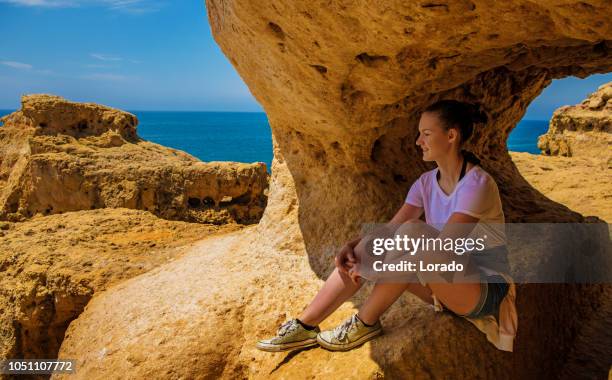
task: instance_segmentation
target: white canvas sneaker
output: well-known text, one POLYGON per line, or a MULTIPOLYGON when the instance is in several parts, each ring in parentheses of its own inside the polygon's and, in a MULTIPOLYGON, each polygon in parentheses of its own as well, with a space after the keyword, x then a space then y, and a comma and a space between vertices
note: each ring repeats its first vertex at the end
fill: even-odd
POLYGON ((343 323, 332 330, 323 331, 317 335, 317 340, 319 345, 329 350, 338 351, 346 351, 356 347, 382 334, 382 326, 379 320, 371 327, 366 326, 355 314, 343 322, 343 323))
POLYGON ((277 335, 269 339, 261 340, 255 345, 259 350, 274 352, 292 350, 318 345, 317 339, 317 335, 320 331, 318 326, 311 330, 305 329, 295 318, 282 324, 278 330, 277 335))

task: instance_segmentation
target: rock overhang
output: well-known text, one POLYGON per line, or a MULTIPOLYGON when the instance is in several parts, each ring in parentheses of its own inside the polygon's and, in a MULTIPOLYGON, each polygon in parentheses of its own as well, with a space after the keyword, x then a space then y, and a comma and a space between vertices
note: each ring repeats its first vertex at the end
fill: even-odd
MULTIPOLYGON (((612 31, 605 15, 612 13, 612 6, 602 1, 573 3, 554 1, 533 2, 523 1, 489 3, 474 1, 446 2, 390 2, 379 5, 349 2, 318 3, 240 2, 208 0, 206 4, 212 32, 216 41, 268 115, 273 135, 275 159, 271 192, 285 192, 277 198, 289 208, 294 197, 298 198, 300 228, 310 242, 350 235, 360 223, 378 221, 393 215, 412 182, 432 165, 423 162, 415 144, 419 115, 426 106, 440 99, 448 98, 480 103, 491 121, 477 129, 466 147, 482 159, 482 166, 495 177, 500 188, 507 221, 578 221, 582 217, 563 206, 552 202, 531 187, 521 176, 507 152, 506 139, 530 104, 553 79, 572 75, 583 78, 592 74, 612 71, 612 31), (334 234, 315 225, 333 225, 334 234)), ((268 211, 268 218, 283 222, 268 211)))

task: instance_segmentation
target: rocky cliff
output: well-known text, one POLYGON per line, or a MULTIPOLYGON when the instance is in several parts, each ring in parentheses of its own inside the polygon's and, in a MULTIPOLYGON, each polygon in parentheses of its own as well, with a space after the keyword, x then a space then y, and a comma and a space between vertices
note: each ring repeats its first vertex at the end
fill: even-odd
MULTIPOLYGON (((546 197, 527 182, 512 161, 505 140, 530 103, 554 79, 572 75, 580 77, 612 71, 612 30, 607 16, 612 12, 610 1, 596 1, 416 2, 394 1, 383 3, 207 0, 206 4, 213 36, 269 116, 273 134, 274 156, 268 206, 256 230, 210 240, 177 261, 125 282, 92 299, 82 315, 70 325, 59 356, 77 358, 82 364, 76 378, 145 377, 192 378, 492 378, 590 378, 607 376, 610 354, 610 334, 592 334, 590 344, 577 344, 583 334, 588 326, 602 314, 602 304, 609 301, 609 286, 598 284, 518 284, 519 330, 514 353, 499 352, 469 323, 446 314, 439 316, 407 294, 382 319, 387 332, 383 337, 345 354, 330 353, 319 348, 291 354, 257 352, 254 341, 274 332, 279 322, 299 313, 331 271, 333 253, 365 223, 388 220, 401 204, 410 184, 427 168, 414 144, 420 112, 429 104, 444 97, 481 103, 491 122, 479 127, 468 148, 483 159, 483 167, 498 180, 507 222, 585 222, 584 216, 546 197)), ((578 257, 557 257, 551 249, 527 256, 524 265, 536 272, 548 262, 578 257)), ((322 325, 329 328, 357 307, 367 293, 367 287, 322 325)))
POLYGON ((569 157, 590 157, 605 161, 612 169, 612 81, 601 86, 578 105, 566 106, 556 109, 550 121, 550 126, 547 133, 538 138, 538 147, 545 155, 557 155, 569 157))
POLYGON ((264 163, 203 162, 183 152, 140 139, 137 134, 138 119, 133 114, 91 103, 74 103, 57 96, 43 95, 23 96, 21 110, 0 119, 4 124, 0 129, 0 220, 20 221, 37 214, 48 215, 71 211, 122 207, 149 211, 165 219, 221 224, 230 222, 253 223, 260 219, 267 201, 268 174, 264 163))
POLYGON ((23 96, 21 110, 3 117, 0 129, 0 358, 56 358, 67 327, 83 310, 95 293, 177 258, 196 242, 211 235, 242 229, 241 223, 258 222, 265 207, 268 177, 264 164, 221 162, 204 163, 183 152, 142 140, 137 134, 137 118, 129 113, 96 104, 70 102, 60 97, 47 95, 23 96))

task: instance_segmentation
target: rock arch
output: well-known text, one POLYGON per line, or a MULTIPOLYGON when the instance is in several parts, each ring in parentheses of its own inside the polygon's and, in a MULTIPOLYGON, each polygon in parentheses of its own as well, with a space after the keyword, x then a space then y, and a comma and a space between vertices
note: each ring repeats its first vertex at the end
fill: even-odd
POLYGON ((207 243, 179 262, 129 281, 91 302, 85 312, 71 325, 60 354, 87 360, 81 376, 106 373, 103 368, 144 376, 161 367, 186 377, 322 377, 331 372, 340 377, 370 377, 375 374, 396 377, 474 378, 557 377, 571 352, 582 322, 592 316, 608 288, 598 285, 521 285, 518 290, 519 334, 514 354, 502 353, 489 346, 477 330, 446 315, 433 317, 424 307, 405 301, 385 316, 393 334, 339 358, 321 350, 309 350, 302 355, 281 357, 254 351, 254 339, 273 332, 271 326, 302 308, 332 268, 331 254, 365 222, 387 220, 402 202, 410 184, 426 169, 413 146, 419 112, 436 99, 449 98, 482 102, 491 122, 476 135, 470 148, 483 159, 483 166, 497 178, 508 221, 554 222, 584 221, 581 215, 544 197, 524 180, 508 156, 505 140, 528 105, 554 78, 612 72, 612 33, 606 15, 612 14, 612 5, 603 2, 516 1, 488 3, 473 1, 427 3, 396 1, 378 5, 347 1, 319 3, 206 0, 208 15, 214 38, 264 108, 273 130, 274 156, 267 209, 256 230, 236 236, 232 243, 207 243), (214 270, 201 267, 207 253, 216 259, 214 270), (183 272, 190 282, 170 285, 171 280, 183 272), (155 360, 145 361, 138 347, 156 354, 155 360), (111 306, 116 314, 129 315, 129 322, 103 310, 111 306), (161 290, 163 299, 137 289, 161 290), (192 358, 188 369, 183 365, 185 357, 192 358), (229 332, 237 334, 230 342, 225 337, 229 332), (196 313, 186 305, 199 305, 196 313), (555 311, 555 318, 541 311, 555 311), (196 290, 207 289, 205 298, 196 290), (480 362, 469 365, 476 356, 480 362))
MULTIPOLYGON (((611 8, 603 2, 582 2, 574 5, 551 2, 532 3, 520 1, 492 6, 470 1, 438 4, 398 3, 379 8, 340 2, 324 6, 284 3, 267 4, 207 1, 209 20, 216 40, 268 114, 275 142, 274 182, 270 192, 289 194, 281 198, 289 205, 297 198, 299 205, 299 222, 311 256, 323 254, 319 245, 329 244, 354 231, 357 223, 386 219, 400 205, 407 188, 426 168, 413 144, 420 111, 434 100, 446 98, 481 102, 491 120, 472 140, 470 148, 483 159, 483 165, 495 175, 500 185, 508 221, 580 221, 581 216, 547 199, 529 186, 517 171, 508 155, 505 141, 527 107, 553 79, 573 75, 580 77, 612 71, 612 33, 604 16, 611 8), (313 65, 325 67, 325 73, 312 69, 313 65)), ((271 208, 263 223, 284 224, 288 219, 271 208)))

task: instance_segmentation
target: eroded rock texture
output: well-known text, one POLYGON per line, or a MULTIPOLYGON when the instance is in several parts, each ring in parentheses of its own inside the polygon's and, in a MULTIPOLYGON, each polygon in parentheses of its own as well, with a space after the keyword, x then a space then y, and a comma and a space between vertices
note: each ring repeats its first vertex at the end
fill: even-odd
MULTIPOLYGON (((437 315, 407 294, 382 318, 388 333, 382 337, 344 355, 313 348, 297 355, 256 352, 254 341, 274 332, 282 320, 298 314, 319 288, 331 270, 334 251, 359 230, 362 223, 388 220, 401 204, 411 183, 430 166, 423 163, 414 143, 421 110, 442 97, 481 102, 491 121, 479 127, 468 147, 483 159, 483 167, 497 179, 508 222, 556 222, 583 221, 583 216, 543 196, 522 177, 507 153, 506 138, 532 100, 555 78, 612 71, 612 31, 608 20, 612 5, 607 1, 405 2, 360 2, 236 1, 210 0, 206 2, 213 36, 266 111, 273 130, 274 156, 269 203, 256 231, 210 241, 177 262, 128 281, 92 300, 83 314, 71 324, 59 355, 82 359, 80 378, 112 378, 116 373, 139 378, 159 375, 189 378, 323 378, 513 378, 602 377, 608 372, 609 336, 602 334, 589 335, 594 344, 576 343, 585 323, 597 319, 601 301, 608 293, 602 285, 520 284, 517 290, 519 333, 513 354, 496 350, 473 325, 447 314, 437 315), (577 348, 589 346, 585 355, 577 348), (590 363, 580 367, 582 357, 590 363)), ((535 272, 545 261, 556 259, 532 253, 525 265, 535 272)), ((328 328, 352 311, 349 302, 322 326, 328 328)), ((368 289, 352 299, 358 306, 368 289)))
POLYGON ((195 242, 211 235, 234 231, 242 227, 238 224, 215 225, 164 220, 146 211, 121 208, 113 209, 103 209, 79 211, 33 218, 20 223, 0 222, 0 358, 51 358, 56 357, 66 329, 70 322, 80 314, 93 295, 115 284, 148 271, 180 256, 195 242))
POLYGON ((559 155, 569 157, 593 157, 608 163, 612 168, 612 82, 601 86, 580 103, 574 106, 564 106, 556 110, 551 118, 549 131, 538 139, 538 147, 545 155, 559 155))
POLYGON ((259 221, 265 207, 268 176, 264 163, 202 162, 184 152, 142 140, 136 134, 137 119, 133 114, 91 103, 74 103, 57 96, 31 95, 22 97, 22 109, 1 119, 4 124, 0 129, 0 220, 20 221, 37 214, 47 215, 70 211, 121 207, 151 211, 162 218, 220 224, 229 222, 252 223, 259 221))
POLYGON ((513 161, 523 175, 533 187, 554 201, 561 203, 585 216, 597 217, 612 224, 612 163, 604 161, 600 155, 591 156, 567 157, 557 156, 537 155, 524 152, 511 152, 513 161))

